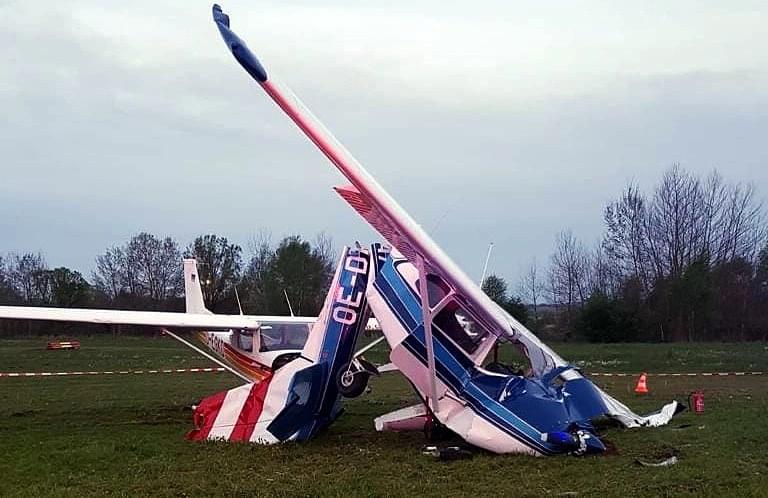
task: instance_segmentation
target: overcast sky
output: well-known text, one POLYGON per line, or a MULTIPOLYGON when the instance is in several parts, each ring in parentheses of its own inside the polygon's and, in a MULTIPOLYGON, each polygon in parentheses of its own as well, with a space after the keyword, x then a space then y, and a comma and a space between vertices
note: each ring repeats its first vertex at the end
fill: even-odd
MULTIPOLYGON (((222 3, 234 29, 260 57, 269 71, 289 86, 470 275, 479 277, 488 242, 496 243, 490 269, 514 283, 533 258, 546 263, 557 232, 568 227, 590 245, 600 237, 603 206, 631 180, 649 189, 672 162, 703 174, 717 167, 729 181, 753 181, 763 199, 768 193, 768 2, 679 1, 671 2, 408 1, 262 2, 238 0, 222 3)), ((0 1, 0 251, 43 251, 50 266, 66 265, 90 275, 95 255, 143 230, 176 238, 183 245, 200 233, 218 233, 246 246, 253 233, 266 228, 277 241, 282 235, 328 232, 337 245, 373 240, 374 234, 331 189, 342 178, 231 58, 211 20, 210 3, 198 1, 0 1)))

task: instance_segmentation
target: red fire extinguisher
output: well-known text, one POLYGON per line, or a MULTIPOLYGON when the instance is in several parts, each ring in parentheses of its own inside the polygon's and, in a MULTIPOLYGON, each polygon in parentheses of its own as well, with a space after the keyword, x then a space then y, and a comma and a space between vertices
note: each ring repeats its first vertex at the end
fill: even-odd
POLYGON ((689 398, 689 402, 690 406, 695 413, 699 414, 704 412, 704 394, 702 390, 699 390, 692 392, 689 398))

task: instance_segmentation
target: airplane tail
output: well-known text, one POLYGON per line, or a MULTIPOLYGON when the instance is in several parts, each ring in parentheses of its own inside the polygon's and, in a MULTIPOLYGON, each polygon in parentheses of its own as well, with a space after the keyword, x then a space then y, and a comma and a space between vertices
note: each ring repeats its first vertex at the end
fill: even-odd
POLYGON ((197 269, 197 264, 195 259, 184 259, 184 279, 186 307, 186 313, 197 314, 211 314, 211 312, 205 307, 198 270, 197 269))
POLYGON ((369 313, 365 292, 368 285, 370 258, 368 251, 345 247, 318 320, 314 324, 301 356, 282 366, 260 382, 247 384, 206 398, 195 408, 194 417, 195 429, 187 435, 190 440, 213 440, 246 441, 271 444, 292 440, 301 441, 311 439, 318 431, 327 426, 341 413, 341 399, 359 376, 350 369, 356 340, 366 324, 369 313))

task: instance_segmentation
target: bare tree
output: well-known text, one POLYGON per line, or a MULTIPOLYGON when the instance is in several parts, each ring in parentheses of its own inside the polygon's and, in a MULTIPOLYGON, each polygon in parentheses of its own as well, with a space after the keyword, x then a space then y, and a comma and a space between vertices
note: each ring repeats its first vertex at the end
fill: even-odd
POLYGON ((730 261, 740 258, 753 261, 765 238, 765 229, 762 216, 763 210, 762 203, 756 201, 754 184, 734 184, 727 189, 728 195, 723 211, 722 232, 719 238, 721 243, 718 253, 720 261, 730 261))
POLYGON ((747 288, 750 273, 747 269, 756 265, 758 251, 766 242, 766 228, 762 203, 757 201, 753 184, 727 183, 716 170, 703 179, 674 164, 664 174, 651 197, 645 197, 634 184, 627 187, 620 198, 607 206, 605 212, 606 231, 602 244, 604 256, 596 252, 593 256, 591 273, 600 287, 606 287, 605 282, 613 282, 612 291, 619 291, 648 322, 649 330, 658 330, 663 335, 679 340, 705 336, 711 333, 706 327, 719 326, 722 330, 712 337, 733 337, 733 327, 740 327, 739 337, 745 337, 750 306, 747 288))
POLYGON ((678 278, 686 268, 694 262, 704 259, 715 265, 741 257, 752 261, 765 238, 762 216, 762 204, 756 201, 753 184, 727 184, 718 172, 714 171, 703 181, 675 164, 665 174, 649 201, 633 183, 627 187, 620 198, 607 206, 604 215, 606 233, 602 243, 608 261, 623 278, 634 277, 638 278, 646 292, 650 290, 652 282, 667 277, 678 278))
MULTIPOLYGON (((611 257, 603 244, 598 244, 591 253, 588 264, 589 286, 589 293, 590 295, 596 292, 608 297, 612 297, 618 294, 622 280, 625 276, 621 269, 611 257)), ((631 271, 628 275, 631 277, 636 277, 640 281, 639 275, 631 271)))
POLYGON ((617 201, 611 203, 605 208, 604 217, 606 232, 602 244, 605 258, 600 260, 605 266, 611 266, 611 272, 623 276, 633 276, 639 279, 647 289, 650 284, 650 252, 647 245, 647 202, 645 197, 634 184, 630 184, 625 190, 617 201))
POLYGON ((583 245, 575 238, 571 230, 563 230, 557 237, 554 252, 551 257, 550 274, 550 281, 554 302, 565 305, 570 319, 575 306, 582 307, 588 296, 587 279, 588 257, 583 245))
POLYGON ((316 255, 326 262, 329 268, 329 272, 332 272, 337 259, 337 252, 334 246, 333 240, 326 232, 320 232, 315 237, 313 245, 313 250, 316 255))
POLYGON ((40 253, 26 253, 21 255, 17 254, 11 254, 9 269, 10 282, 16 293, 22 298, 24 302, 32 304, 49 304, 51 300, 51 288, 49 280, 47 263, 40 253))
POLYGON ((18 296, 13 286, 10 273, 9 262, 0 255, 0 302, 5 305, 14 304, 18 301, 18 296))
POLYGON ((656 279, 666 276, 679 277, 688 264, 701 257, 704 252, 703 208, 701 184, 698 179, 688 173, 678 165, 674 165, 664 175, 654 194, 652 205, 647 221, 647 235, 651 254, 656 272, 656 279))
POLYGON ((519 286, 519 292, 523 299, 532 305, 534 324, 539 322, 538 306, 542 298, 545 291, 545 283, 541 276, 536 259, 534 258, 523 276, 519 286))
POLYGON ((97 256, 96 261, 96 268, 92 274, 95 288, 111 300, 115 300, 123 293, 135 293, 136 289, 135 280, 132 278, 133 272, 127 267, 125 254, 122 248, 115 246, 107 249, 103 255, 97 256))
POLYGON ((272 245, 272 237, 271 232, 265 229, 259 229, 254 235, 249 243, 250 257, 245 269, 239 288, 242 297, 243 303, 250 312, 265 312, 267 307, 264 288, 264 284, 269 266, 270 262, 274 256, 274 249, 272 245))
POLYGON ((147 297, 153 301, 158 302, 180 295, 183 281, 181 266, 181 255, 177 243, 169 237, 160 240, 150 233, 142 232, 131 238, 125 250, 126 258, 126 264, 132 279, 134 278, 138 288, 143 296, 147 297))

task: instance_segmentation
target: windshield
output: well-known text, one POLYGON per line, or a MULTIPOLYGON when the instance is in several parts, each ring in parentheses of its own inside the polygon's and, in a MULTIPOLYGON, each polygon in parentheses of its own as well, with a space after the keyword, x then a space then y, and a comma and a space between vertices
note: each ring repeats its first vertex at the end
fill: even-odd
POLYGON ((302 349, 306 343, 311 324, 305 323, 273 323, 263 322, 260 329, 261 339, 260 351, 263 352, 285 350, 291 350, 302 349))
POLYGON ((488 332, 472 319, 470 314, 454 300, 451 300, 433 317, 433 325, 449 337, 460 347, 467 353, 471 355, 476 351, 482 341, 488 336, 488 332))

